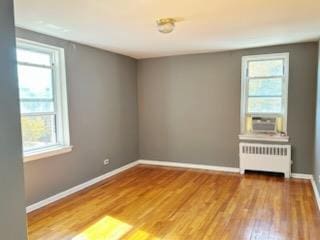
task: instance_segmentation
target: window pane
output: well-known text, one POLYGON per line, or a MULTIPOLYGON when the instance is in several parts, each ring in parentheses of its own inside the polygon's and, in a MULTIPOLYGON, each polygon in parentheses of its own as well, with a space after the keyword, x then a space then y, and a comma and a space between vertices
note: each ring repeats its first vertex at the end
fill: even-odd
POLYGON ((284 61, 281 59, 277 59, 279 60, 272 60, 254 61, 250 61, 249 64, 249 77, 260 77, 277 76, 281 76, 284 74, 283 71, 283 65, 284 61))
POLYGON ((52 74, 52 70, 46 68, 26 66, 22 65, 18 65, 18 74, 20 94, 20 99, 30 99, 34 98, 39 99, 52 99, 53 97, 52 74))
POLYGON ((47 147, 53 145, 57 143, 56 137, 55 122, 55 115, 43 115, 41 116, 26 116, 21 118, 22 133, 23 141, 23 147, 24 151, 27 151, 35 149, 47 147))
POLYGON ((23 49, 17 49, 17 58, 18 62, 24 62, 34 64, 49 66, 51 66, 51 57, 49 54, 32 51, 27 50, 23 49))
POLYGON ((281 113, 282 103, 282 98, 280 97, 273 97, 275 98, 267 97, 249 97, 248 100, 248 113, 281 113))
POLYGON ((282 96, 282 78, 272 78, 270 79, 249 79, 249 90, 248 95, 251 96, 282 96))
POLYGON ((20 104, 20 109, 22 114, 29 113, 47 113, 54 112, 54 102, 50 101, 21 101, 20 104))

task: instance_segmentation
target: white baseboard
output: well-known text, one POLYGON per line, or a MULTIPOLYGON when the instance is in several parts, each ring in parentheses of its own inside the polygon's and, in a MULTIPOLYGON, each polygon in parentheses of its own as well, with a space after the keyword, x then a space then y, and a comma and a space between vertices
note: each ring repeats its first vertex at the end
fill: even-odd
MULTIPOLYGON (((128 164, 124 166, 107 173, 95 178, 62 192, 45 199, 26 207, 26 212, 29 213, 61 199, 86 188, 97 183, 117 174, 122 172, 135 166, 139 164, 172 167, 189 168, 207 170, 228 172, 239 173, 240 169, 239 168, 216 166, 199 164, 183 163, 177 162, 165 161, 145 160, 141 159, 128 164)), ((291 176, 292 178, 307 179, 311 181, 315 196, 319 208, 320 210, 320 198, 319 193, 314 180, 313 176, 309 174, 292 173, 291 176)))
POLYGON ((311 182, 314 194, 319 211, 320 209, 320 195, 314 179, 313 175, 309 174, 302 174, 296 173, 292 173, 291 176, 292 178, 305 179, 310 180, 310 182, 311 182))
POLYGON ((309 180, 313 179, 313 176, 310 174, 293 173, 291 174, 291 178, 303 179, 307 179, 309 180))
POLYGON ((90 186, 108 178, 126 170, 133 167, 137 165, 139 163, 136 161, 114 170, 95 178, 62 192, 48 198, 40 201, 27 207, 26 208, 26 212, 29 213, 33 211, 43 207, 49 204, 61 199, 70 195, 86 188, 90 186))
POLYGON ((318 207, 319 211, 320 209, 320 195, 314 179, 312 176, 311 181, 311 182, 313 189, 314 193, 318 207))
MULTIPOLYGON (((240 168, 228 167, 217 166, 209 165, 197 164, 185 163, 177 162, 167 161, 147 160, 141 159, 137 161, 139 165, 140 164, 150 165, 163 166, 171 167, 190 168, 197 169, 210 170, 217 171, 240 173, 240 168)), ((303 179, 308 179, 310 180, 314 177, 310 174, 292 173, 291 176, 292 178, 303 179)))
POLYGON ((173 167, 188 168, 198 169, 209 170, 218 171, 229 172, 238 173, 240 172, 239 168, 227 167, 216 166, 199 164, 184 163, 167 161, 162 161, 148 160, 144 160, 142 159, 137 161, 140 164, 152 165, 161 166, 173 167))
MULTIPOLYGON (((145 160, 142 159, 137 161, 139 165, 140 164, 152 165, 161 166, 174 167, 189 168, 197 169, 210 170, 219 171, 230 172, 239 173, 241 169, 237 168, 227 167, 216 166, 206 165, 197 164, 183 163, 177 162, 165 161, 145 160)), ((320 195, 315 183, 313 176, 313 175, 310 174, 292 173, 290 178, 303 179, 310 180, 313 188, 314 193, 319 210, 320 210, 320 195)))

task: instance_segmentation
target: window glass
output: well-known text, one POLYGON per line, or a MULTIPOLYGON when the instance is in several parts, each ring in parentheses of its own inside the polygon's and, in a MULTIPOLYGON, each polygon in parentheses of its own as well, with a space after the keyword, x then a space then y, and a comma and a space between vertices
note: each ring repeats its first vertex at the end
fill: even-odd
POLYGON ((22 131, 23 145, 24 151, 28 151, 47 147, 55 145, 57 142, 56 136, 55 121, 55 115, 40 115, 38 116, 22 116, 21 121, 22 131))
POLYGON ((42 65, 47 66, 51 66, 51 58, 50 54, 33 51, 28 50, 24 49, 17 49, 17 58, 18 62, 23 62, 31 64, 42 65))
POLYGON ((22 114, 35 113, 53 113, 54 111, 54 102, 52 101, 20 101, 20 110, 22 114))
POLYGON ((23 65, 18 64, 18 74, 20 94, 20 99, 53 99, 53 93, 52 74, 52 70, 49 68, 36 67, 23 65))
POLYGON ((269 114, 276 113, 281 113, 282 111, 282 98, 280 97, 249 97, 248 100, 248 113, 271 113, 269 114))
POLYGON ((262 119, 276 119, 277 128, 277 133, 286 132, 287 128, 287 107, 288 91, 289 53, 277 53, 273 54, 258 55, 248 56, 244 56, 242 59, 242 81, 241 104, 241 133, 254 133, 258 132, 258 129, 253 129, 252 120, 255 116, 262 119))
POLYGON ((17 56, 17 64, 20 102, 21 123, 23 146, 24 154, 30 156, 37 153, 37 150, 45 151, 53 148, 51 147, 60 147, 69 146, 69 133, 68 114, 66 94, 66 82, 64 70, 64 50, 56 47, 18 39, 16 52, 17 56))
POLYGON ((282 78, 268 78, 258 79, 254 78, 249 80, 249 87, 248 96, 281 96, 282 94, 282 78))
POLYGON ((268 60, 250 61, 249 63, 248 70, 248 75, 250 78, 253 77, 264 77, 277 76, 281 76, 284 74, 283 71, 283 61, 282 59, 278 59, 276 60, 268 60))

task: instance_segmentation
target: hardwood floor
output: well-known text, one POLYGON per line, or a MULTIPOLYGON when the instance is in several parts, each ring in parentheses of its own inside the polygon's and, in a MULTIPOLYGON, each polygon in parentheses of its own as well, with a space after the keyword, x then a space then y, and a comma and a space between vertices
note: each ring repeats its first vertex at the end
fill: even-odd
POLYGON ((310 182, 306 180, 286 180, 280 177, 250 174, 244 176, 217 172, 185 169, 156 167, 139 165, 90 188, 28 215, 29 239, 58 240, 66 239, 73 240, 104 240, 119 239, 142 240, 152 239, 156 240, 165 239, 169 240, 236 239, 320 239, 320 217, 313 194, 310 182))

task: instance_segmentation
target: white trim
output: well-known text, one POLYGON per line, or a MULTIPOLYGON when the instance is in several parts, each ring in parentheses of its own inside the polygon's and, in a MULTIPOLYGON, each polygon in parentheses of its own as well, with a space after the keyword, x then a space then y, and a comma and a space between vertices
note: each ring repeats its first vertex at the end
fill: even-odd
MULTIPOLYGON (((35 52, 40 52, 45 53, 50 55, 51 59, 51 66, 43 66, 34 64, 40 67, 50 68, 52 72, 52 76, 54 108, 54 112, 31 114, 34 115, 55 115, 56 119, 55 129, 54 133, 56 134, 57 144, 61 146, 69 146, 70 144, 69 122, 68 113, 68 100, 67 93, 66 70, 65 53, 64 48, 59 47, 45 44, 33 41, 17 38, 16 40, 17 44, 16 48, 19 49, 19 48, 29 50, 35 52)), ((40 150, 51 152, 50 147, 44 147, 40 150)), ((43 158, 42 156, 34 158, 38 159, 43 158)), ((29 63, 21 63, 25 65, 29 63)), ((22 116, 27 114, 21 114, 22 116)), ((18 62, 17 64, 22 64, 18 62)))
POLYGON ((54 74, 56 75, 55 79, 59 79, 59 81, 55 81, 55 85, 56 111, 58 112, 56 122, 57 120, 57 128, 61 130, 56 133, 58 133, 57 137, 59 142, 65 145, 70 145, 70 133, 69 126, 68 103, 67 86, 66 73, 65 52, 63 48, 57 48, 54 55, 55 66, 55 70, 54 74))
POLYGON ((73 146, 54 146, 56 147, 41 149, 37 151, 27 152, 29 153, 24 153, 24 157, 23 160, 24 162, 28 162, 45 158, 49 158, 50 157, 67 153, 72 151, 73 146))
POLYGON ((31 46, 33 45, 37 47, 36 51, 44 53, 48 53, 48 49, 53 50, 51 51, 55 51, 61 48, 59 47, 47 44, 42 43, 37 41, 34 41, 23 38, 17 37, 16 40, 22 48, 29 50, 33 50, 35 49, 31 46))
MULTIPOLYGON (((187 168, 200 169, 207 170, 220 171, 227 172, 240 173, 240 169, 239 168, 227 167, 216 166, 197 164, 184 163, 167 161, 146 160, 141 159, 136 162, 139 164, 152 165, 159 166, 174 167, 187 168)), ((312 174, 291 173, 291 178, 301 179, 305 179, 310 180, 312 185, 316 200, 319 209, 320 211, 320 195, 317 188, 312 174)))
MULTIPOLYGON (((247 112, 247 92, 248 88, 247 86, 248 82, 247 80, 248 62, 251 61, 274 59, 284 59, 284 73, 283 77, 286 85, 283 85, 282 107, 283 125, 283 131, 287 133, 287 121, 288 99, 288 95, 289 73, 289 51, 284 53, 277 53, 269 54, 255 55, 243 56, 241 66, 241 98, 240 105, 241 103, 240 110, 240 127, 242 135, 245 131, 245 120, 247 112)), ((273 114, 251 114, 254 115, 263 115, 267 116, 270 115, 275 115, 273 114)))
MULTIPOLYGON (((221 171, 226 172, 239 173, 239 168, 226 167, 206 165, 198 164, 182 163, 165 161, 145 160, 141 159, 130 163, 124 166, 107 173, 95 178, 78 185, 67 190, 57 194, 45 199, 26 207, 26 212, 29 213, 45 206, 68 196, 72 194, 82 190, 95 184, 108 178, 120 173, 133 167, 140 164, 148 165, 163 166, 172 167, 189 168, 206 170, 221 171)), ((316 186, 312 175, 306 174, 292 173, 291 176, 292 178, 307 179, 311 180, 312 185, 317 203, 320 210, 320 200, 319 193, 316 186)))
POLYGON ((320 209, 320 195, 314 179, 312 175, 311 182, 313 189, 315 197, 318 207, 319 211, 320 209))
POLYGON ((290 176, 293 178, 303 179, 310 180, 313 190, 316 202, 319 210, 320 210, 320 195, 314 179, 313 175, 309 174, 304 174, 294 173, 290 176))
POLYGON ((289 142, 289 136, 283 136, 277 135, 271 136, 264 134, 265 135, 261 134, 259 135, 257 134, 240 134, 239 137, 240 140, 257 141, 277 142, 289 142))
MULTIPOLYGON (((161 166, 172 167, 189 168, 198 169, 209 170, 218 171, 229 172, 240 173, 240 168, 229 167, 217 166, 209 165, 197 164, 185 163, 177 162, 167 161, 147 160, 141 159, 136 161, 139 164, 150 165, 161 166)), ((301 179, 306 179, 310 180, 314 177, 310 174, 292 173, 291 176, 292 178, 301 179)))
POLYGON ((301 179, 305 179, 309 180, 313 179, 313 176, 310 174, 293 173, 291 175, 292 178, 301 179))
POLYGON ((67 190, 52 196, 48 198, 33 204, 27 207, 26 208, 26 212, 29 213, 33 211, 43 207, 49 204, 59 200, 84 189, 110 177, 120 173, 137 165, 139 163, 136 161, 133 162, 114 170, 95 178, 78 185, 67 190))
POLYGON ((217 166, 198 164, 185 163, 166 161, 162 161, 148 160, 142 160, 144 159, 138 160, 139 165, 140 164, 150 165, 163 166, 173 167, 188 168, 199 169, 208 170, 219 171, 228 172, 239 173, 239 168, 227 167, 217 166))

